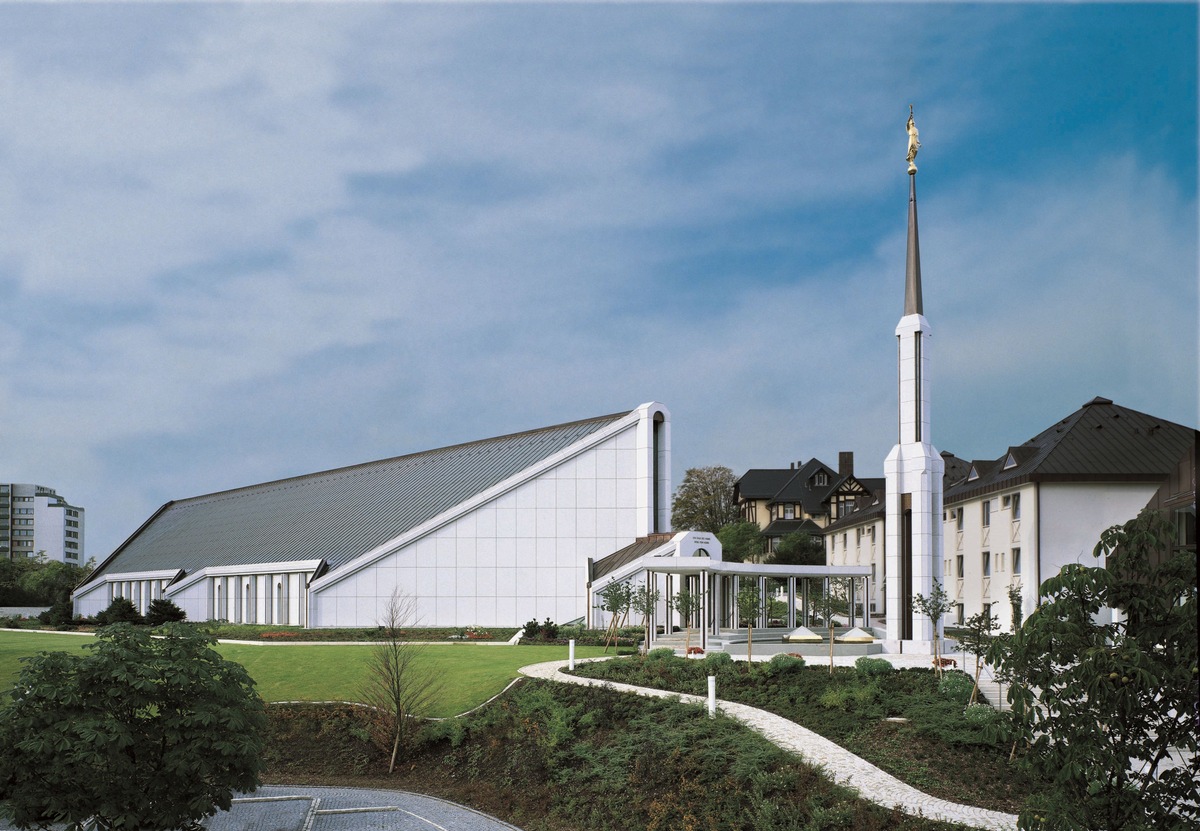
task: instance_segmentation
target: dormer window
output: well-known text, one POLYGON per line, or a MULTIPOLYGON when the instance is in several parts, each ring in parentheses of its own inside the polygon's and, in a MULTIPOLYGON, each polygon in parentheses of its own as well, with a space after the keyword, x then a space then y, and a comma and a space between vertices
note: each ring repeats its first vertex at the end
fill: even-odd
POLYGON ((790 503, 783 505, 783 518, 786 520, 790 520, 795 519, 795 505, 790 503))
POLYGON ((967 481, 973 481, 978 479, 980 475, 976 467, 973 464, 970 469, 969 473, 967 477, 967 481))
POLYGON ((1006 470, 1014 468, 1017 466, 1017 462, 1011 452, 1006 458, 1003 468, 1006 470))

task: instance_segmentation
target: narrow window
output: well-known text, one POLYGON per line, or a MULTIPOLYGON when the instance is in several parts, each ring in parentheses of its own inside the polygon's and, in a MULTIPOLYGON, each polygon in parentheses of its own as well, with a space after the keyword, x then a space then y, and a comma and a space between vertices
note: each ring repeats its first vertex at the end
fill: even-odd
POLYGON ((1021 573, 1021 548, 1014 548, 1012 551, 1012 570, 1013 574, 1018 575, 1021 573))
POLYGON ((989 550, 982 552, 982 575, 985 577, 990 577, 991 573, 991 559, 989 550))
POLYGON ((956 560, 956 573, 957 579, 964 579, 964 555, 957 555, 956 560))
POLYGON ((1020 493, 1013 493, 1011 499, 1011 515, 1013 520, 1020 519, 1021 515, 1020 497, 1020 493))
POLYGON ((982 511, 982 523, 983 527, 990 527, 991 509, 991 499, 983 500, 981 507, 982 511))

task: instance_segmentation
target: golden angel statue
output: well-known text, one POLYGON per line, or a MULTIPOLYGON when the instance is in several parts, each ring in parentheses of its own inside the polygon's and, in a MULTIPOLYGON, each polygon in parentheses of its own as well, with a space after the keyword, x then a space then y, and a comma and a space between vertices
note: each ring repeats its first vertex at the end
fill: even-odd
POLYGON ((918 131, 916 127, 912 110, 912 106, 910 104, 910 114, 907 122, 908 144, 907 160, 909 164, 910 171, 915 171, 915 158, 921 145, 918 131))

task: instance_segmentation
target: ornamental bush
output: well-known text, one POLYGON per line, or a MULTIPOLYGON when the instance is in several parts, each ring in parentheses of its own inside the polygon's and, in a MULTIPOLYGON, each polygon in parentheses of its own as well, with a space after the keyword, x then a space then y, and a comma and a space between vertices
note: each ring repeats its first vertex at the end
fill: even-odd
POLYGON ((107 608, 96 614, 96 621, 101 627, 117 623, 123 623, 140 624, 144 622, 143 617, 131 601, 123 597, 115 597, 107 608))
POLYGON ((145 623, 152 626, 158 626, 170 622, 180 622, 186 619, 186 612, 173 602, 162 598, 151 600, 145 616, 145 623))
POLYGON ((855 666, 856 671, 859 675, 868 677, 872 676, 885 675, 898 671, 888 660, 879 658, 873 658, 866 656, 856 659, 855 666))
POLYGON ((103 628, 85 653, 44 652, 27 659, 0 718, 0 814, 21 830, 61 823, 78 828, 90 822, 95 829, 136 829, 143 831, 199 828, 198 821, 230 806, 234 792, 254 790, 258 785, 265 725, 264 706, 244 668, 212 650, 213 638, 186 626, 169 623, 160 638, 124 623, 103 628))

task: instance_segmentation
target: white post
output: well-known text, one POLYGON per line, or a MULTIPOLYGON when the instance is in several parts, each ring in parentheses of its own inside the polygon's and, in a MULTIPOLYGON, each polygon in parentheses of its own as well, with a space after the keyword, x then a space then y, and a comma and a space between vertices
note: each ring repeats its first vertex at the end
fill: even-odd
POLYGON ((707 676, 708 686, 708 701, 707 705, 709 718, 715 717, 716 709, 716 677, 712 675, 707 676))
POLYGON ((569 639, 569 670, 574 672, 575 666, 575 639, 569 639))

